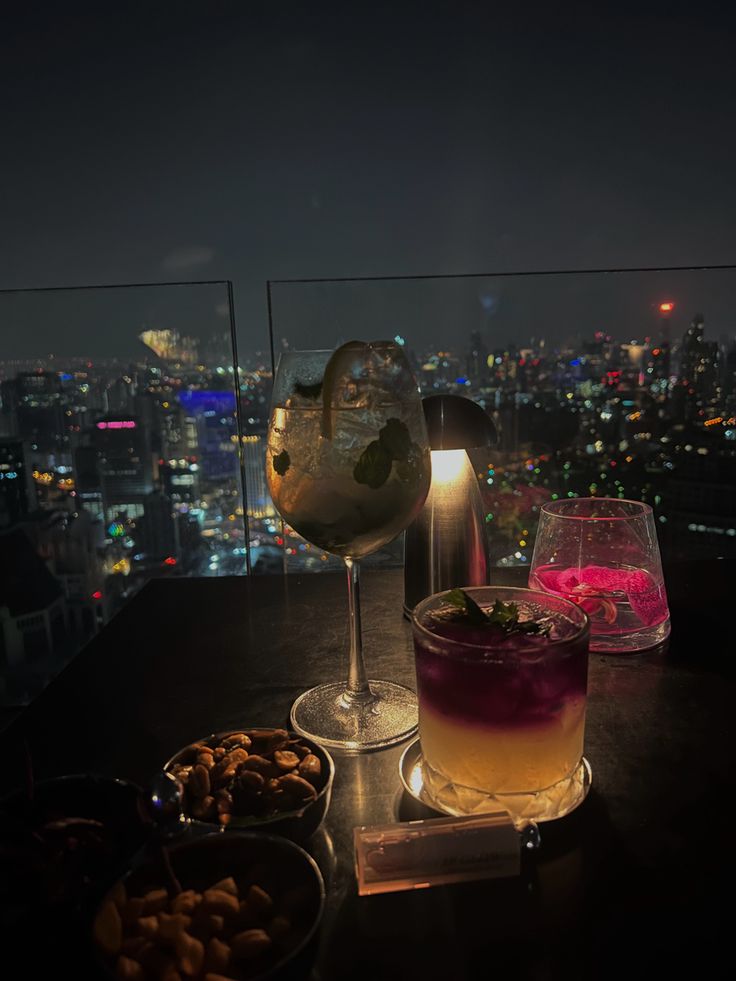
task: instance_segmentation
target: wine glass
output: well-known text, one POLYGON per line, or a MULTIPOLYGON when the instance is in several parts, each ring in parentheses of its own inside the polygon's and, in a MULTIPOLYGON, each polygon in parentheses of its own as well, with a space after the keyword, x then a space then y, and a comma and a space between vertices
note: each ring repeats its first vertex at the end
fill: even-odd
POLYGON ((267 478, 272 499, 284 520, 310 543, 343 559, 347 568, 350 632, 348 683, 323 684, 300 695, 291 708, 291 724, 296 731, 329 747, 353 753, 376 749, 407 739, 417 728, 417 698, 410 689, 392 682, 368 680, 362 654, 359 588, 359 560, 389 543, 417 516, 427 496, 431 476, 428 440, 419 390, 403 351, 394 342, 349 342, 334 351, 287 352, 281 356, 274 383, 266 459, 267 478))

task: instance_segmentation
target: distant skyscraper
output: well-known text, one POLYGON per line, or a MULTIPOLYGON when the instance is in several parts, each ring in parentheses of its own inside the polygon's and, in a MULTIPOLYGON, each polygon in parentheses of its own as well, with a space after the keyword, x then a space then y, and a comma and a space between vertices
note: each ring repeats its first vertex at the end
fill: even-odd
POLYGON ((481 334, 480 331, 474 331, 470 337, 470 349, 467 358, 467 373, 469 378, 476 384, 482 385, 487 384, 489 375, 488 362, 488 351, 481 334))
POLYGON ((96 422, 93 431, 92 443, 99 455, 99 468, 105 520, 110 521, 120 512, 125 511, 130 519, 142 515, 144 497, 153 491, 153 464, 148 431, 133 417, 124 418, 108 416, 96 422))
POLYGON ((671 349, 672 345, 671 330, 671 316, 676 305, 670 299, 659 304, 660 324, 660 354, 656 357, 654 374, 657 378, 665 380, 669 378, 671 370, 671 349))
POLYGON ((720 391, 718 384, 719 378, 719 353, 717 343, 704 341, 704 318, 702 314, 696 314, 685 334, 680 351, 680 383, 684 393, 685 417, 692 420, 699 416, 706 407, 719 397, 720 391))
POLYGON ((10 527, 29 515, 36 507, 35 488, 22 443, 18 441, 6 440, 0 442, 0 527, 10 527))
POLYGON ((169 497, 159 490, 155 490, 144 498, 143 504, 144 514, 139 524, 143 531, 141 544, 148 558, 155 561, 162 561, 168 558, 178 558, 179 547, 175 517, 172 510, 172 503, 169 497))
POLYGON ((10 382, 4 384, 3 403, 11 417, 10 432, 28 443, 31 459, 36 461, 44 468, 51 462, 49 458, 65 448, 65 430, 62 400, 62 388, 58 374, 54 372, 21 372, 10 382))

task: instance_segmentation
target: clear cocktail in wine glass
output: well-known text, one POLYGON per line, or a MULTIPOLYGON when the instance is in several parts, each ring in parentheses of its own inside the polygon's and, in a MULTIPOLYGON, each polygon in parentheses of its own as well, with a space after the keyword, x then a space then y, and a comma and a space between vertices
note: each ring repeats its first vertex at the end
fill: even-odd
POLYGON ((291 707, 292 728, 332 748, 358 752, 387 746, 409 737, 417 728, 417 700, 413 691, 394 682, 368 680, 362 656, 359 589, 359 560, 389 543, 416 517, 426 498, 431 477, 427 435, 419 390, 403 351, 397 344, 382 341, 367 343, 354 341, 332 351, 286 352, 280 359, 274 384, 266 461, 267 477, 272 500, 285 521, 310 543, 344 559, 347 568, 351 637, 347 683, 323 684, 302 694, 291 707))

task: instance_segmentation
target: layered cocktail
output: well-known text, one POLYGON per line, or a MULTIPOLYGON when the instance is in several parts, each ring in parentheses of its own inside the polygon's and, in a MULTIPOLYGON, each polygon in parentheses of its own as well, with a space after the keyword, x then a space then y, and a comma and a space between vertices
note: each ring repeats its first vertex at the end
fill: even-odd
POLYGON ((413 618, 421 741, 426 792, 445 810, 466 813, 502 806, 516 815, 544 821, 562 816, 580 803, 588 789, 589 771, 583 757, 589 630, 588 617, 580 607, 564 599, 538 591, 501 587, 477 587, 437 594, 417 606, 413 618))

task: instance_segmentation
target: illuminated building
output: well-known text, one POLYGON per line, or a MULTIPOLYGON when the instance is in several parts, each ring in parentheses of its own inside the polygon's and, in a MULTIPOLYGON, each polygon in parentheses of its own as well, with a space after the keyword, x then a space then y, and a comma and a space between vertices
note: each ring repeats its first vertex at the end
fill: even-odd
POLYGON ((60 378, 56 372, 39 371, 19 373, 13 380, 3 383, 3 406, 7 408, 10 418, 6 425, 10 433, 27 442, 31 453, 29 462, 37 463, 43 468, 52 463, 54 456, 64 449, 66 443, 60 378))
POLYGON ((0 441, 0 528, 13 526, 24 518, 36 508, 36 497, 32 474, 26 462, 26 457, 23 444, 18 441, 0 441))
POLYGON ((198 463, 184 459, 179 460, 173 459, 159 464, 159 475, 164 492, 176 503, 195 503, 201 497, 200 480, 200 469, 198 463))
POLYGON ((186 414, 196 421, 202 478, 207 481, 222 483, 237 479, 238 465, 237 442, 237 421, 235 415, 235 394, 229 390, 213 391, 190 390, 180 393, 179 399, 186 414))
POLYGON ((177 330, 167 329, 158 330, 150 329, 142 332, 139 336, 141 341, 160 358, 165 361, 175 362, 183 364, 195 364, 197 360, 197 343, 195 339, 181 335, 177 330))
POLYGON ((112 521, 119 512, 124 512, 129 519, 143 515, 143 500, 153 489, 153 463, 148 428, 140 425, 135 418, 115 418, 109 416, 96 422, 92 432, 92 444, 98 453, 100 482, 105 520, 112 521))
POLYGON ((664 380, 669 379, 671 368, 671 348, 672 344, 671 331, 671 317, 675 307, 675 303, 669 299, 660 303, 658 308, 660 316, 660 335, 659 354, 655 356, 654 373, 655 377, 664 380))
POLYGON ((704 340, 704 318, 702 314, 696 314, 685 334, 680 351, 680 364, 679 393, 682 412, 686 421, 697 420, 706 407, 716 403, 720 394, 719 383, 719 353, 717 343, 704 340))

